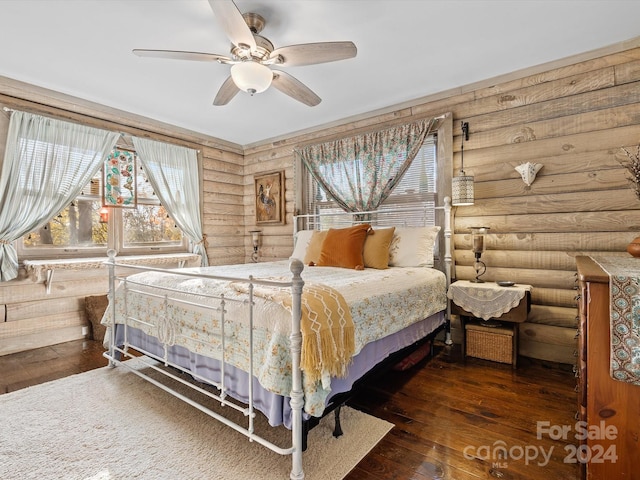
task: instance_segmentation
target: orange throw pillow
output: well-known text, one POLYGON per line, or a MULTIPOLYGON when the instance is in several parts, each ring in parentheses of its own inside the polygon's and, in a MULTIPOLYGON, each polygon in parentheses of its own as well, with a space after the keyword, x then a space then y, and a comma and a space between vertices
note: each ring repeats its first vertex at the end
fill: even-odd
POLYGON ((371 227, 367 224, 363 224, 347 228, 337 229, 329 229, 323 242, 319 260, 317 266, 330 266, 357 269, 361 270, 364 269, 363 249, 365 240, 371 227))

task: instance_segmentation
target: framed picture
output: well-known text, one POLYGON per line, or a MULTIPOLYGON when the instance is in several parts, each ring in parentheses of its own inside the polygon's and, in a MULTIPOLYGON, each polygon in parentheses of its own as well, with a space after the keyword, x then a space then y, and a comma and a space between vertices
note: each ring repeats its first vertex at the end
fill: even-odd
POLYGON ((136 165, 136 157, 135 152, 119 149, 114 149, 106 160, 104 167, 104 184, 102 202, 104 206, 119 207, 126 207, 135 208, 137 204, 136 165))
POLYGON ((256 224, 284 224, 284 204, 285 178, 284 171, 280 171, 260 175, 254 177, 255 187, 255 202, 256 224))

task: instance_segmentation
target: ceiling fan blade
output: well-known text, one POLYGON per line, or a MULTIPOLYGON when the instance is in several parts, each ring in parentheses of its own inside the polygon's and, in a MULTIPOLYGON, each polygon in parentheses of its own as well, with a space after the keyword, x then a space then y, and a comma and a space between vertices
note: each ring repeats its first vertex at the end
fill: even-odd
POLYGON ((282 61, 276 64, 286 66, 300 66, 324 63, 342 60, 355 57, 357 53, 357 49, 354 43, 349 41, 341 42, 326 42, 302 44, 287 46, 275 49, 271 54, 269 58, 281 57, 282 61))
POLYGON ((161 58, 168 59, 185 60, 196 61, 215 62, 215 61, 223 63, 231 62, 232 59, 223 55, 207 53, 182 51, 164 50, 134 49, 132 52, 136 55, 142 57, 161 58))
POLYGON ((309 106, 316 106, 321 102, 321 98, 317 96, 314 92, 294 77, 282 71, 273 70, 273 78, 272 85, 277 89, 289 96, 309 106))
POLYGON ((256 49, 256 43, 252 33, 240 12, 232 0, 209 0, 209 3, 216 17, 220 23, 225 33, 232 43, 237 46, 246 45, 253 51, 256 49))
POLYGON ((225 81, 219 90, 214 100, 213 104, 216 106, 222 106, 228 104, 235 96, 240 90, 239 89, 234 82, 230 75, 225 81))

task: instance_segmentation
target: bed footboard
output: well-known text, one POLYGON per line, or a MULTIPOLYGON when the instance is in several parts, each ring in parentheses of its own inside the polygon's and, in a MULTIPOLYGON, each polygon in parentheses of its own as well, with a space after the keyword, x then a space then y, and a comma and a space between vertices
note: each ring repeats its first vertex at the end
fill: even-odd
MULTIPOLYGON (((174 291, 168 288, 158 290, 139 285, 127 279, 126 275, 119 275, 115 270, 126 270, 166 272, 160 269, 142 267, 116 263, 116 252, 110 249, 106 263, 109 269, 109 302, 111 307, 106 318, 109 329, 109 347, 105 355, 112 367, 118 365, 124 366, 137 375, 246 436, 251 441, 255 441, 281 455, 292 455, 291 480, 300 480, 305 478, 302 462, 303 444, 303 417, 304 395, 300 363, 302 343, 301 323, 301 299, 304 282, 301 277, 303 263, 294 259, 289 263, 292 277, 290 282, 280 282, 215 277, 177 271, 171 273, 196 278, 211 278, 224 281, 243 282, 249 287, 246 302, 249 319, 249 371, 254 372, 253 365, 254 285, 261 285, 291 288, 292 297, 290 342, 292 364, 290 402, 292 419, 291 434, 291 447, 283 448, 254 433, 255 412, 252 375, 248 375, 249 400, 246 405, 241 404, 228 395, 224 373, 221 376, 221 382, 216 384, 209 379, 199 378, 190 371, 170 361, 168 351, 175 343, 176 331, 175 321, 167 311, 169 298, 174 291), (164 344, 164 355, 157 355, 129 344, 127 337, 127 328, 136 322, 135 318, 129 316, 127 309, 128 291, 151 296, 164 301, 165 309, 159 317, 156 337, 164 344), (204 405, 182 394, 156 378, 156 376, 170 379, 188 387, 225 406, 241 412, 247 424, 235 423, 204 405), (119 283, 123 289, 125 316, 124 327, 124 341, 122 347, 116 344, 116 293, 119 283), (135 356, 132 351, 142 354, 138 361, 145 362, 147 367, 160 375, 151 376, 141 369, 129 367, 126 360, 135 356), (216 390, 205 389, 178 374, 176 370, 192 377, 197 381, 212 384, 216 390)), ((220 342, 222 346, 221 357, 221 367, 224 372, 225 364, 225 316, 228 307, 227 303, 236 300, 214 295, 215 301, 213 306, 182 297, 178 300, 210 311, 220 323, 221 329, 220 342)))

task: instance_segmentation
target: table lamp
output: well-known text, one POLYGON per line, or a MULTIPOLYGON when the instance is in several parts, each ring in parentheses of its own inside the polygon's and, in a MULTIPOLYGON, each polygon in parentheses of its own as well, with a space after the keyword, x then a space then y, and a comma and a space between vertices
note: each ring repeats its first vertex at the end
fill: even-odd
POLYGON ((484 280, 479 278, 486 272, 486 264, 480 260, 484 249, 484 238, 490 227, 471 227, 472 239, 472 250, 475 256, 474 269, 476 273, 475 279, 471 282, 478 283, 484 283, 484 280))

